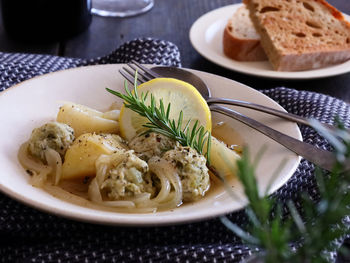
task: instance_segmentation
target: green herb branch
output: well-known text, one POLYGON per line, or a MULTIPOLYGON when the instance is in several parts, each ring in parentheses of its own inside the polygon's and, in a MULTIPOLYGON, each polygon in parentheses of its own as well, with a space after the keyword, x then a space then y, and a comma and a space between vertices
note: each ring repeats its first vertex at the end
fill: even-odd
POLYGON ((249 221, 248 225, 243 228, 233 223, 226 217, 221 217, 221 222, 248 244, 263 251, 255 262, 329 262, 328 251, 339 251, 339 245, 336 241, 350 233, 349 228, 343 221, 350 211, 349 205, 350 201, 350 171, 342 172, 348 165, 350 153, 350 135, 340 123, 336 131, 325 130, 322 125, 314 121, 314 126, 334 147, 336 156, 338 161, 331 173, 327 174, 316 168, 316 178, 319 197, 317 202, 306 193, 300 193, 300 198, 301 209, 297 209, 294 202, 290 200, 286 202, 287 214, 282 216, 281 202, 271 197, 259 195, 257 183, 255 177, 255 168, 250 159, 248 154, 245 150, 242 157, 238 162, 238 176, 244 187, 246 195, 249 201, 246 211, 249 221), (291 244, 300 244, 293 248, 291 244))
POLYGON ((141 116, 148 118, 148 122, 144 125, 148 130, 143 133, 156 132, 164 135, 178 142, 183 146, 190 146, 202 155, 205 144, 207 149, 205 155, 209 167, 210 163, 211 133, 206 131, 204 127, 200 125, 198 120, 196 120, 191 129, 190 126, 192 122, 191 119, 187 121, 183 129, 183 112, 181 111, 177 120, 171 119, 169 118, 171 109, 171 103, 169 103, 166 108, 161 98, 159 101, 159 105, 157 105, 155 97, 150 93, 150 105, 146 105, 146 100, 149 94, 149 93, 139 95, 137 91, 137 72, 136 72, 133 92, 130 91, 125 80, 124 86, 126 93, 125 94, 106 88, 106 90, 124 100, 124 105, 141 116))

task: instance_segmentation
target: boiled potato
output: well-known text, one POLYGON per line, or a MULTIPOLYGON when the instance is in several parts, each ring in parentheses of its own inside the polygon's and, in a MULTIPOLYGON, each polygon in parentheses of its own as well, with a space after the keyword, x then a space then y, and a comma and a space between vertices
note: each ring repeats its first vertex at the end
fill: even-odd
MULTIPOLYGON (((57 121, 63 123, 67 124, 73 128, 76 137, 80 136, 81 134, 94 132, 99 133, 117 133, 119 129, 119 125, 116 119, 111 119, 112 113, 107 114, 90 108, 83 105, 72 103, 65 103, 60 109, 57 116, 57 121)), ((115 117, 119 113, 114 113, 115 117)))
POLYGON ((114 109, 116 110, 111 110, 103 113, 102 116, 102 118, 104 118, 117 121, 119 120, 120 110, 114 109))
POLYGON ((92 133, 87 133, 78 137, 66 152, 62 169, 62 174, 61 179, 70 179, 79 178, 87 176, 95 176, 96 173, 95 162, 101 154, 111 154, 117 151, 124 150, 122 140, 118 135, 104 134, 101 135, 92 133))
MULTIPOLYGON (((240 160, 240 155, 239 155, 234 151, 230 149, 223 143, 218 140, 214 137, 212 135, 211 140, 210 161, 211 165, 221 177, 226 177, 230 175, 235 175, 235 174, 237 170, 237 165, 236 163, 239 158, 240 160)), ((205 144, 204 149, 204 153, 205 151, 207 146, 205 144)))

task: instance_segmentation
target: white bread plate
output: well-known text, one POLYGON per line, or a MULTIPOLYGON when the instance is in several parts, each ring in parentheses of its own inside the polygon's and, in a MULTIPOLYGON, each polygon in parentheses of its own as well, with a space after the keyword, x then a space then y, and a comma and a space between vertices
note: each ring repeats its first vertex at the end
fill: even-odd
MULTIPOLYGON (((226 56, 223 51, 223 32, 228 20, 232 17, 233 13, 243 4, 233 4, 216 9, 203 15, 194 22, 190 30, 189 35, 191 43, 195 50, 205 58, 214 63, 225 68, 246 74, 267 78, 297 80, 320 78, 334 76, 350 72, 350 61, 335 65, 323 68, 305 71, 287 72, 275 71, 267 60, 265 61, 246 62, 236 61, 226 56)), ((350 21, 350 16, 343 14, 346 20, 350 21)))

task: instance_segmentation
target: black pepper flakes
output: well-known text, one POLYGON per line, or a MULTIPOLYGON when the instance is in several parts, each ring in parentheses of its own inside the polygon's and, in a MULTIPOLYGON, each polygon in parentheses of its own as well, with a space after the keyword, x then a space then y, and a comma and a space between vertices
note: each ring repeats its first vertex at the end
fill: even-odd
POLYGON ((83 180, 83 184, 87 184, 90 178, 89 176, 85 176, 83 180))

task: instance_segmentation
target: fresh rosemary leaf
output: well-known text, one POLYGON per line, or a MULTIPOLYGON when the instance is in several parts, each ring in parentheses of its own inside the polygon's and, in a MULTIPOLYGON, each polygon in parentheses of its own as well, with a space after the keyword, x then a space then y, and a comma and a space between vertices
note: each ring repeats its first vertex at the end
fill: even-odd
POLYGON ((146 105, 146 100, 149 94, 149 91, 145 94, 141 93, 141 96, 138 95, 137 88, 137 71, 135 74, 134 88, 132 93, 128 88, 127 81, 125 81, 124 86, 126 94, 125 94, 106 88, 107 91, 116 96, 124 100, 124 106, 142 116, 147 118, 149 122, 143 125, 148 130, 141 134, 146 134, 150 132, 156 132, 175 140, 179 142, 183 146, 189 146, 195 149, 198 153, 203 154, 203 149, 206 141, 207 143, 207 147, 205 155, 207 161, 207 165, 210 166, 211 133, 205 130, 205 128, 199 124, 198 120, 194 122, 194 124, 190 130, 190 126, 193 120, 188 120, 184 128, 182 128, 184 115, 182 111, 181 111, 177 120, 170 119, 171 104, 169 103, 166 108, 162 99, 159 100, 159 104, 158 106, 154 96, 150 93, 150 106, 146 105))
MULTIPOLYGON (((264 252, 259 254, 259 262, 286 262, 290 263, 301 262, 331 262, 328 252, 341 250, 339 240, 350 234, 349 226, 346 220, 350 212, 350 171, 342 169, 348 165, 350 153, 350 135, 341 124, 336 131, 326 130, 314 120, 314 127, 321 129, 325 138, 332 138, 329 142, 333 145, 339 161, 329 175, 317 168, 315 174, 317 185, 317 191, 318 195, 316 199, 305 192, 301 192, 297 204, 290 200, 279 200, 273 196, 259 195, 258 186, 255 177, 255 167, 259 164, 250 160, 246 148, 243 152, 243 156, 238 162, 238 176, 244 187, 245 193, 249 201, 245 211, 248 218, 248 224, 242 228, 229 221, 226 217, 221 218, 222 222, 232 231, 249 245, 253 246, 264 252)), ((226 187, 227 191, 233 191, 226 187)))

